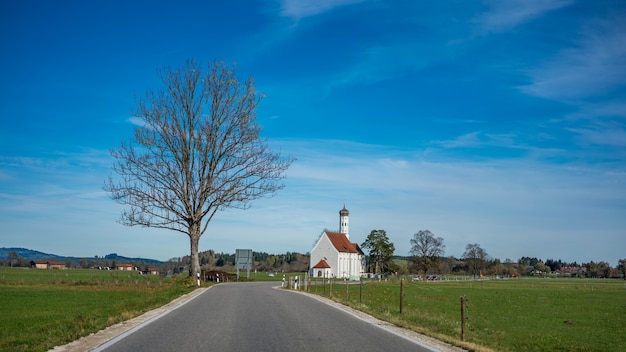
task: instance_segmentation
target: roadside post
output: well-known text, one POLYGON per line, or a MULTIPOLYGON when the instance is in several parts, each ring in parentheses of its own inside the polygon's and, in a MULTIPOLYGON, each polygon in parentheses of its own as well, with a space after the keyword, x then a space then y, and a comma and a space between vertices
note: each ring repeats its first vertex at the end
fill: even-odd
POLYGON ((305 290, 306 292, 310 292, 311 282, 311 277, 309 272, 307 272, 306 277, 305 286, 305 290))
POLYGON ((400 302, 399 313, 401 314, 403 313, 403 309, 404 291, 404 278, 401 278, 400 283, 400 302))
POLYGON ((360 281, 359 298, 359 302, 362 303, 362 299, 363 285, 363 277, 360 277, 360 281))
POLYGON ((467 300, 466 296, 462 296, 460 297, 461 305, 461 341, 465 341, 465 329, 466 311, 465 313, 466 305, 466 300, 467 300))

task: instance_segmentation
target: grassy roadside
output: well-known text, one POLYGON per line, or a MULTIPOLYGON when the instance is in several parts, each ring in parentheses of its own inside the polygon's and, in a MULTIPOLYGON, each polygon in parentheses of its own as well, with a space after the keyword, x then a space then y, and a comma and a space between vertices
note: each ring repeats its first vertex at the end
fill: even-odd
MULTIPOLYGON (((405 282, 403 314, 399 314, 400 290, 399 282, 368 283, 363 285, 362 302, 359 301, 359 285, 348 285, 348 297, 346 301, 346 286, 339 282, 333 284, 332 299, 379 318, 470 350, 483 351, 626 351, 626 336, 622 333, 626 322, 626 287, 624 281, 612 280, 558 279, 519 280, 440 282, 405 282), (460 296, 467 296, 467 320, 465 341, 461 341, 460 296)), ((311 287, 312 293, 329 296, 329 285, 321 287, 311 287)))
POLYGON ((142 277, 134 273, 118 273, 84 270, 75 270, 59 271, 0 268, 0 351, 47 351, 55 346, 65 344, 114 324, 137 316, 147 311, 163 305, 195 288, 191 280, 178 278, 161 280, 154 277, 142 277))
MULTIPOLYGON (((341 281, 334 282, 331 298, 379 318, 473 351, 626 351, 626 336, 622 333, 626 322, 626 282, 616 280, 565 279, 520 279, 514 280, 420 282, 405 282, 403 315, 399 314, 400 282, 369 282, 363 285, 362 302, 359 301, 360 284, 345 286, 341 281), (466 341, 460 341, 460 296, 468 297, 466 341)), ((141 276, 136 273, 89 270, 41 270, 0 267, 0 351, 45 351, 55 346, 64 344, 162 305, 194 289, 194 283, 189 279, 171 279, 163 280, 153 276, 141 276)), ((264 272, 250 277, 254 281, 282 281, 282 273, 270 276, 264 272)), ((329 296, 329 286, 320 283, 310 288, 312 293, 329 296)), ((296 274, 286 273, 287 278, 296 274)))

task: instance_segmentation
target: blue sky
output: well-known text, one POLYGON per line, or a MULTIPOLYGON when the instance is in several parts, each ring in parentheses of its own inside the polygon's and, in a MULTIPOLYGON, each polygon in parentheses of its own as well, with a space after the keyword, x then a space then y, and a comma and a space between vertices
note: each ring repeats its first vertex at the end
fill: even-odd
POLYGON ((399 256, 409 254, 411 236, 424 228, 445 239, 446 255, 461 256, 467 243, 478 243, 494 258, 517 260, 523 256, 582 262, 605 260, 614 266, 626 255, 626 2, 616 1, 360 1, 356 0, 266 1, 210 2, 106 1, 0 1, 0 225, 0 246, 24 247, 63 255, 89 256, 113 253, 165 260, 190 253, 188 239, 180 233, 122 226, 116 222, 122 209, 101 188, 112 171, 109 150, 132 136, 135 97, 160 86, 157 69, 180 65, 187 59, 236 63, 239 77, 254 77, 257 90, 266 94, 256 114, 271 145, 298 159, 287 172, 286 187, 273 198, 254 201, 251 209, 219 211, 200 241, 200 248, 234 253, 237 247, 279 254, 288 251, 308 252, 323 229, 337 230, 342 205, 350 210, 350 239, 361 244, 372 229, 385 229, 399 256))

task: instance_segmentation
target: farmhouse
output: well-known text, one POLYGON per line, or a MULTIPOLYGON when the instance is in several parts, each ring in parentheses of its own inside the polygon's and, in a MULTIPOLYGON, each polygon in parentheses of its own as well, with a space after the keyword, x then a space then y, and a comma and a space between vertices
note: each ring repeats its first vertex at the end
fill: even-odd
POLYGON ((42 269, 65 269, 66 266, 65 263, 59 261, 47 260, 31 260, 30 262, 30 266, 31 268, 42 269))
POLYGON ((313 277, 331 277, 346 278, 352 280, 358 280, 365 269, 365 256, 357 243, 350 242, 349 237, 349 212, 344 205, 343 209, 339 211, 340 219, 340 225, 339 232, 323 231, 316 243, 311 251, 311 262, 310 275, 313 277))
POLYGON ((131 264, 127 264, 127 263, 125 264, 116 264, 116 270, 126 271, 130 271, 134 270, 134 266, 131 264))
POLYGON ((144 273, 142 274, 153 275, 159 275, 159 272, 157 268, 148 268, 142 272, 144 273))

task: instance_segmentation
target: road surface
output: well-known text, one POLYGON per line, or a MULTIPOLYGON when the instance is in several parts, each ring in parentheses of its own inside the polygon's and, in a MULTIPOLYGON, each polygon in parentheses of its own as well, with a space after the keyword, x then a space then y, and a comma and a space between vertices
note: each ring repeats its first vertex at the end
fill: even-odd
POLYGON ((326 304, 313 297, 295 292, 274 288, 277 283, 227 283, 216 285, 181 306, 102 345, 95 350, 108 352, 121 351, 240 351, 244 352, 307 351, 323 352, 328 351, 435 351, 439 350, 387 329, 381 328, 381 324, 361 319, 355 315, 326 304))

